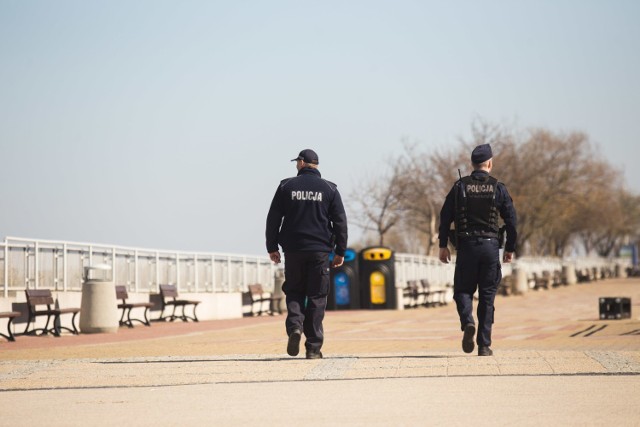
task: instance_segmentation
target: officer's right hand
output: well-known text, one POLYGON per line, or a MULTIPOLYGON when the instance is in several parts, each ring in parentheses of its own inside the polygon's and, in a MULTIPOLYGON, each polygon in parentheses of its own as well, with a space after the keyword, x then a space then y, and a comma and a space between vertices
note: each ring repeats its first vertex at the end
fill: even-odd
POLYGON ((281 256, 279 251, 275 251, 268 254, 272 262, 276 263, 274 264, 279 264, 281 261, 281 256))
POLYGON ((440 248, 439 257, 440 261, 443 263, 447 264, 450 262, 451 258, 450 252, 448 248, 446 247, 444 248, 440 248))
POLYGON ((344 256, 334 255, 333 260, 331 266, 334 268, 338 267, 342 265, 344 261, 344 256))
POLYGON ((503 261, 504 263, 508 263, 512 262, 513 256, 513 252, 507 252, 505 251, 503 255, 503 261))

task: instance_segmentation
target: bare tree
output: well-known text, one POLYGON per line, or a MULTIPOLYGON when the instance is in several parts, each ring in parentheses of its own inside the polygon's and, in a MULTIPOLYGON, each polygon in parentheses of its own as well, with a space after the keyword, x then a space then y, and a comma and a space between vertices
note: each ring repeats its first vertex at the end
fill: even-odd
POLYGON ((593 222, 591 225, 593 231, 587 236, 590 238, 591 245, 597 254, 601 256, 611 256, 618 252, 623 243, 630 238, 633 241, 637 241, 640 230, 640 197, 632 195, 622 189, 618 189, 607 194, 595 208, 600 212, 594 213, 593 222))
POLYGON ((607 256, 619 250, 624 241, 640 239, 640 197, 622 190, 621 174, 601 157, 585 133, 578 132, 562 133, 540 128, 517 132, 507 126, 496 125, 477 119, 472 125, 470 140, 461 139, 459 145, 448 150, 421 151, 419 144, 405 144, 403 155, 389 161, 386 173, 375 179, 364 180, 362 186, 350 198, 355 202, 356 224, 375 233, 379 244, 389 243, 414 252, 417 245, 423 245, 427 254, 433 254, 437 247, 440 208, 447 193, 458 178, 458 168, 464 176, 470 172, 470 152, 475 145, 490 143, 494 152, 494 169, 491 174, 506 184, 517 211, 518 221, 517 255, 525 254, 563 256, 577 242, 581 242, 588 253, 595 251, 600 255, 607 256))
POLYGON ((357 212, 351 222, 366 231, 372 231, 376 233, 379 245, 385 245, 385 235, 402 220, 402 206, 400 201, 403 197, 404 191, 400 166, 395 160, 389 160, 389 167, 386 173, 376 178, 363 180, 362 185, 351 194, 349 199, 352 211, 357 212))
POLYGON ((516 152, 518 160, 504 166, 511 169, 508 174, 515 178, 508 185, 518 213, 518 240, 517 244, 519 252, 523 252, 527 247, 532 254, 556 255, 561 252, 575 230, 565 226, 570 220, 570 213, 580 196, 580 190, 592 176, 585 174, 585 166, 591 157, 591 151, 586 136, 580 133, 562 134, 555 134, 543 129, 532 129, 525 140, 518 145, 516 152))
POLYGON ((400 201, 403 208, 406 229, 415 236, 419 235, 424 244, 426 254, 432 255, 437 247, 439 210, 447 190, 442 186, 441 175, 436 172, 438 161, 432 156, 418 152, 417 145, 405 145, 404 155, 399 159, 402 167, 402 182, 403 192, 400 201))

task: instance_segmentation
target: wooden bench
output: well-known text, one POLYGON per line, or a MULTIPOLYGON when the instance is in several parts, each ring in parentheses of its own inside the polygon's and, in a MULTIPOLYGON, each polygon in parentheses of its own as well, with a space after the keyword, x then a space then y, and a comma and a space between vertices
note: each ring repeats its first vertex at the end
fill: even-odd
POLYGON ((419 289, 417 280, 408 280, 407 285, 403 290, 403 298, 408 298, 408 303, 403 305, 406 308, 416 308, 423 303, 419 302, 420 297, 426 298, 423 292, 419 289))
POLYGON ((431 285, 427 279, 422 279, 420 282, 422 286, 425 297, 423 305, 428 306, 440 306, 447 305, 446 298, 446 291, 444 288, 431 285))
POLYGON ((275 313, 274 307, 276 307, 279 314, 282 314, 280 306, 280 303, 284 296, 275 296, 264 291, 261 284, 252 284, 248 286, 251 308, 251 316, 260 315, 265 312, 271 315, 275 313), (256 313, 254 309, 255 304, 259 304, 259 311, 256 313), (263 309, 265 302, 268 302, 268 309, 263 309))
POLYGON ((126 286, 120 285, 116 285, 116 298, 123 301, 117 305, 122 311, 121 317, 119 323, 122 326, 128 326, 129 328, 133 328, 133 322, 137 321, 147 326, 151 326, 147 316, 149 308, 153 307, 153 304, 149 302, 137 302, 135 303, 127 302, 128 296, 128 292, 126 286), (144 320, 136 318, 131 318, 131 311, 135 308, 144 308, 144 320), (125 313, 126 315, 126 321, 125 318, 125 313))
POLYGON ((586 283, 591 282, 591 278, 589 269, 578 269, 576 270, 576 274, 577 282, 580 283, 586 283))
POLYGON ((534 285, 533 288, 535 290, 545 289, 546 290, 550 289, 550 283, 551 277, 550 272, 546 270, 540 275, 535 272, 532 273, 534 285))
POLYGON ((196 315, 196 309, 200 301, 192 300, 179 299, 176 285, 170 285, 166 284, 158 286, 160 290, 161 312, 160 317, 156 320, 160 320, 167 321, 165 320, 173 321, 177 319, 180 319, 184 321, 192 320, 196 322, 199 321, 196 315), (186 315, 185 310, 186 306, 193 306, 193 315, 191 316, 186 315), (173 310, 171 315, 164 315, 164 312, 167 306, 172 306, 173 310), (182 308, 181 315, 175 315, 177 306, 182 308))
POLYGON ((39 331, 42 336, 51 333, 58 338, 62 328, 74 334, 80 334, 75 324, 75 319, 81 308, 54 308, 54 300, 51 291, 47 289, 26 289, 25 292, 27 300, 28 314, 28 318, 27 325, 23 333, 25 335, 37 335, 39 331), (66 327, 60 325, 60 316, 63 314, 73 314, 71 324, 73 329, 66 327), (37 316, 48 316, 44 328, 35 328, 35 320, 37 316), (53 325, 49 329, 49 322, 53 316, 53 325), (47 309, 38 309, 38 307, 46 304, 47 309), (29 330, 29 327, 33 321, 33 329, 29 330))
POLYGON ((13 320, 21 315, 21 313, 16 311, 11 311, 13 312, 0 312, 0 318, 6 318, 8 319, 7 330, 8 334, 6 335, 0 332, 0 336, 4 337, 5 338, 9 341, 15 341, 15 338, 13 333, 12 332, 11 327, 13 320))
POLYGON ((566 280, 563 278, 562 273, 560 270, 554 270, 551 274, 552 278, 551 279, 551 283, 552 287, 557 287, 561 286, 566 285, 566 280))

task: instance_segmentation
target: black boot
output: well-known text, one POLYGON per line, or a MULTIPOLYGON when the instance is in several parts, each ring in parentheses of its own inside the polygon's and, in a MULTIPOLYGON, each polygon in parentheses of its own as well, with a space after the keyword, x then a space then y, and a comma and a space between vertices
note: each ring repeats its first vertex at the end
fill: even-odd
POLYGON ((322 353, 319 351, 307 351, 306 354, 306 358, 309 359, 322 359, 323 357, 322 353))
POLYGON ((472 353, 475 347, 474 339, 476 330, 475 325, 470 323, 465 325, 463 329, 462 349, 466 353, 472 353))
POLYGON ((294 329, 289 335, 288 341, 287 350, 288 355, 293 356, 297 356, 299 353, 299 349, 301 337, 301 331, 298 329, 294 329))
POLYGON ((489 346, 479 346, 478 349, 478 356, 492 356, 493 354, 493 352, 489 346))

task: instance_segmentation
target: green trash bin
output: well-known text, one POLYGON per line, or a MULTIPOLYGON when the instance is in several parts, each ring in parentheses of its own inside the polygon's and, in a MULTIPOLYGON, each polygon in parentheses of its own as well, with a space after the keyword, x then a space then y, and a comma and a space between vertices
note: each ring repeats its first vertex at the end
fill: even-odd
POLYGON ((396 309, 395 272, 395 260, 394 251, 389 248, 383 247, 370 247, 361 251, 359 255, 359 266, 361 297, 361 304, 362 308, 371 309, 396 309))

